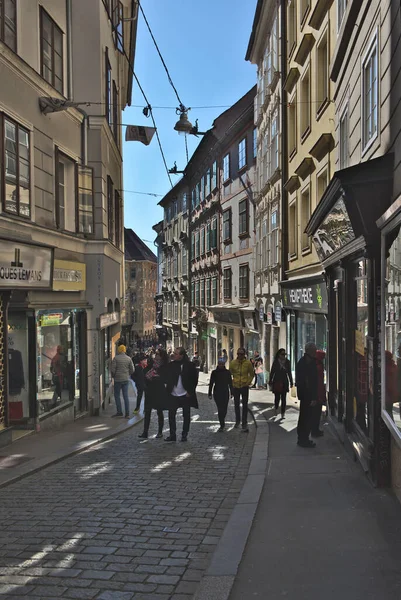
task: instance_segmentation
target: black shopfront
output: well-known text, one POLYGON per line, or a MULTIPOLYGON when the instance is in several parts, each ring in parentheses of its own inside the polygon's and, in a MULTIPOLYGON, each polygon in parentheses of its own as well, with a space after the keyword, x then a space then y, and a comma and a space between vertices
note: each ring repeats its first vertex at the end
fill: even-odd
POLYGON ((344 440, 350 447, 374 483, 379 486, 389 485, 389 464, 379 458, 389 443, 389 436, 381 418, 381 384, 380 361, 381 309, 381 276, 380 233, 375 222, 391 203, 393 163, 392 154, 337 172, 334 176, 309 222, 305 232, 312 238, 326 275, 328 302, 328 354, 326 362, 329 414, 344 440))
POLYGON ((327 317, 328 307, 326 283, 324 276, 321 274, 296 280, 281 281, 283 307, 286 315, 287 352, 291 365, 292 371, 295 372, 295 366, 299 359, 303 356, 305 345, 310 342, 316 343, 317 348, 326 352, 327 346, 327 317))

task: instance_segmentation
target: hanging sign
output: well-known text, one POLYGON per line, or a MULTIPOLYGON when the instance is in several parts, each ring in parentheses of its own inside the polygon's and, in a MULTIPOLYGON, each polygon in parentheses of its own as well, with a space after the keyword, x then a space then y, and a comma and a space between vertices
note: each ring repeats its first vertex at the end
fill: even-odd
POLYGON ((271 325, 273 321, 273 315, 272 311, 269 310, 267 313, 267 324, 270 324, 271 325))
POLYGON ((18 242, 1 240, 0 243, 0 288, 47 289, 51 287, 52 264, 53 254, 52 249, 44 247, 25 244, 18 242))
POLYGON ((277 304, 275 308, 275 319, 277 323, 280 323, 282 320, 282 308, 280 304, 277 304))
POLYGON ((262 304, 259 309, 259 317, 260 321, 264 321, 264 308, 262 304))

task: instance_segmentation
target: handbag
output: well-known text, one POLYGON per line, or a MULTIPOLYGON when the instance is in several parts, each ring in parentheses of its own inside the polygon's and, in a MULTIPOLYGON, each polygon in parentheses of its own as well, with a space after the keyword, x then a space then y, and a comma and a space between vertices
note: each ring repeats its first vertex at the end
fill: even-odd
POLYGON ((273 382, 273 384, 272 388, 274 393, 282 393, 284 390, 284 385, 283 381, 276 381, 278 382, 273 382))

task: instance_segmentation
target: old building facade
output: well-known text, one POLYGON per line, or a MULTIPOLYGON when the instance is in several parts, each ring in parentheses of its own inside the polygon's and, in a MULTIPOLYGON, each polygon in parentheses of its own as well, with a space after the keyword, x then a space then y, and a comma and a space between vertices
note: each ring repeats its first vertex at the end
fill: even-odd
POLYGON ((162 283, 161 292, 163 297, 161 331, 162 335, 161 340, 168 349, 179 346, 188 347, 189 341, 189 236, 189 198, 187 184, 183 178, 164 197, 159 204, 164 208, 164 216, 162 230, 159 234, 162 248, 162 283))
POLYGON ((257 165, 257 175, 255 181, 255 217, 256 233, 255 256, 255 300, 257 312, 257 323, 260 336, 260 351, 264 361, 266 376, 268 376, 272 361, 279 348, 285 346, 285 323, 283 316, 280 285, 281 275, 281 253, 282 211, 283 191, 282 187, 283 163, 283 146, 285 142, 282 132, 282 97, 281 40, 283 34, 281 24, 282 11, 280 2, 276 0, 260 0, 257 6, 246 58, 258 67, 258 89, 255 101, 255 114, 257 165))
POLYGON ((132 229, 124 228, 125 252, 125 296, 126 300, 125 323, 131 327, 125 329, 130 333, 126 342, 130 345, 145 348, 151 346, 156 342, 155 320, 155 297, 157 290, 157 257, 137 235, 132 229))
POLYGON ((135 3, 127 0, 113 5, 99 0, 83 3, 77 0, 12 0, 0 5, 0 70, 2 83, 0 94, 1 145, 1 213, 0 217, 1 271, 0 291, 2 316, 0 426, 6 440, 9 426, 42 429, 57 426, 82 413, 99 411, 108 380, 107 362, 120 331, 120 310, 123 293, 123 202, 122 198, 121 109, 130 101, 132 81, 127 57, 134 57, 136 22, 122 20, 136 15, 135 3), (74 103, 96 103, 83 109, 74 103))

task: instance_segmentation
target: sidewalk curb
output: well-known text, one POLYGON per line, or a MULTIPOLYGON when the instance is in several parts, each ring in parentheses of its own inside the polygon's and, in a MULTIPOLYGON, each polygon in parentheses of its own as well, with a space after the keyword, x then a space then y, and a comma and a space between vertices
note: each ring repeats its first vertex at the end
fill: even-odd
POLYGON ((198 587, 193 600, 228 600, 245 548, 263 488, 267 470, 269 439, 269 425, 265 418, 259 417, 251 461, 246 479, 236 505, 233 510, 214 553, 209 566, 198 587))
POLYGON ((22 473, 0 483, 0 489, 4 488, 15 483, 48 467, 58 463, 66 459, 82 452, 96 445, 109 440, 128 431, 142 421, 145 418, 142 416, 132 423, 128 423, 126 426, 116 430, 111 433, 88 442, 82 446, 66 452, 61 452, 54 454, 50 460, 46 459, 42 460, 42 463, 22 473))

